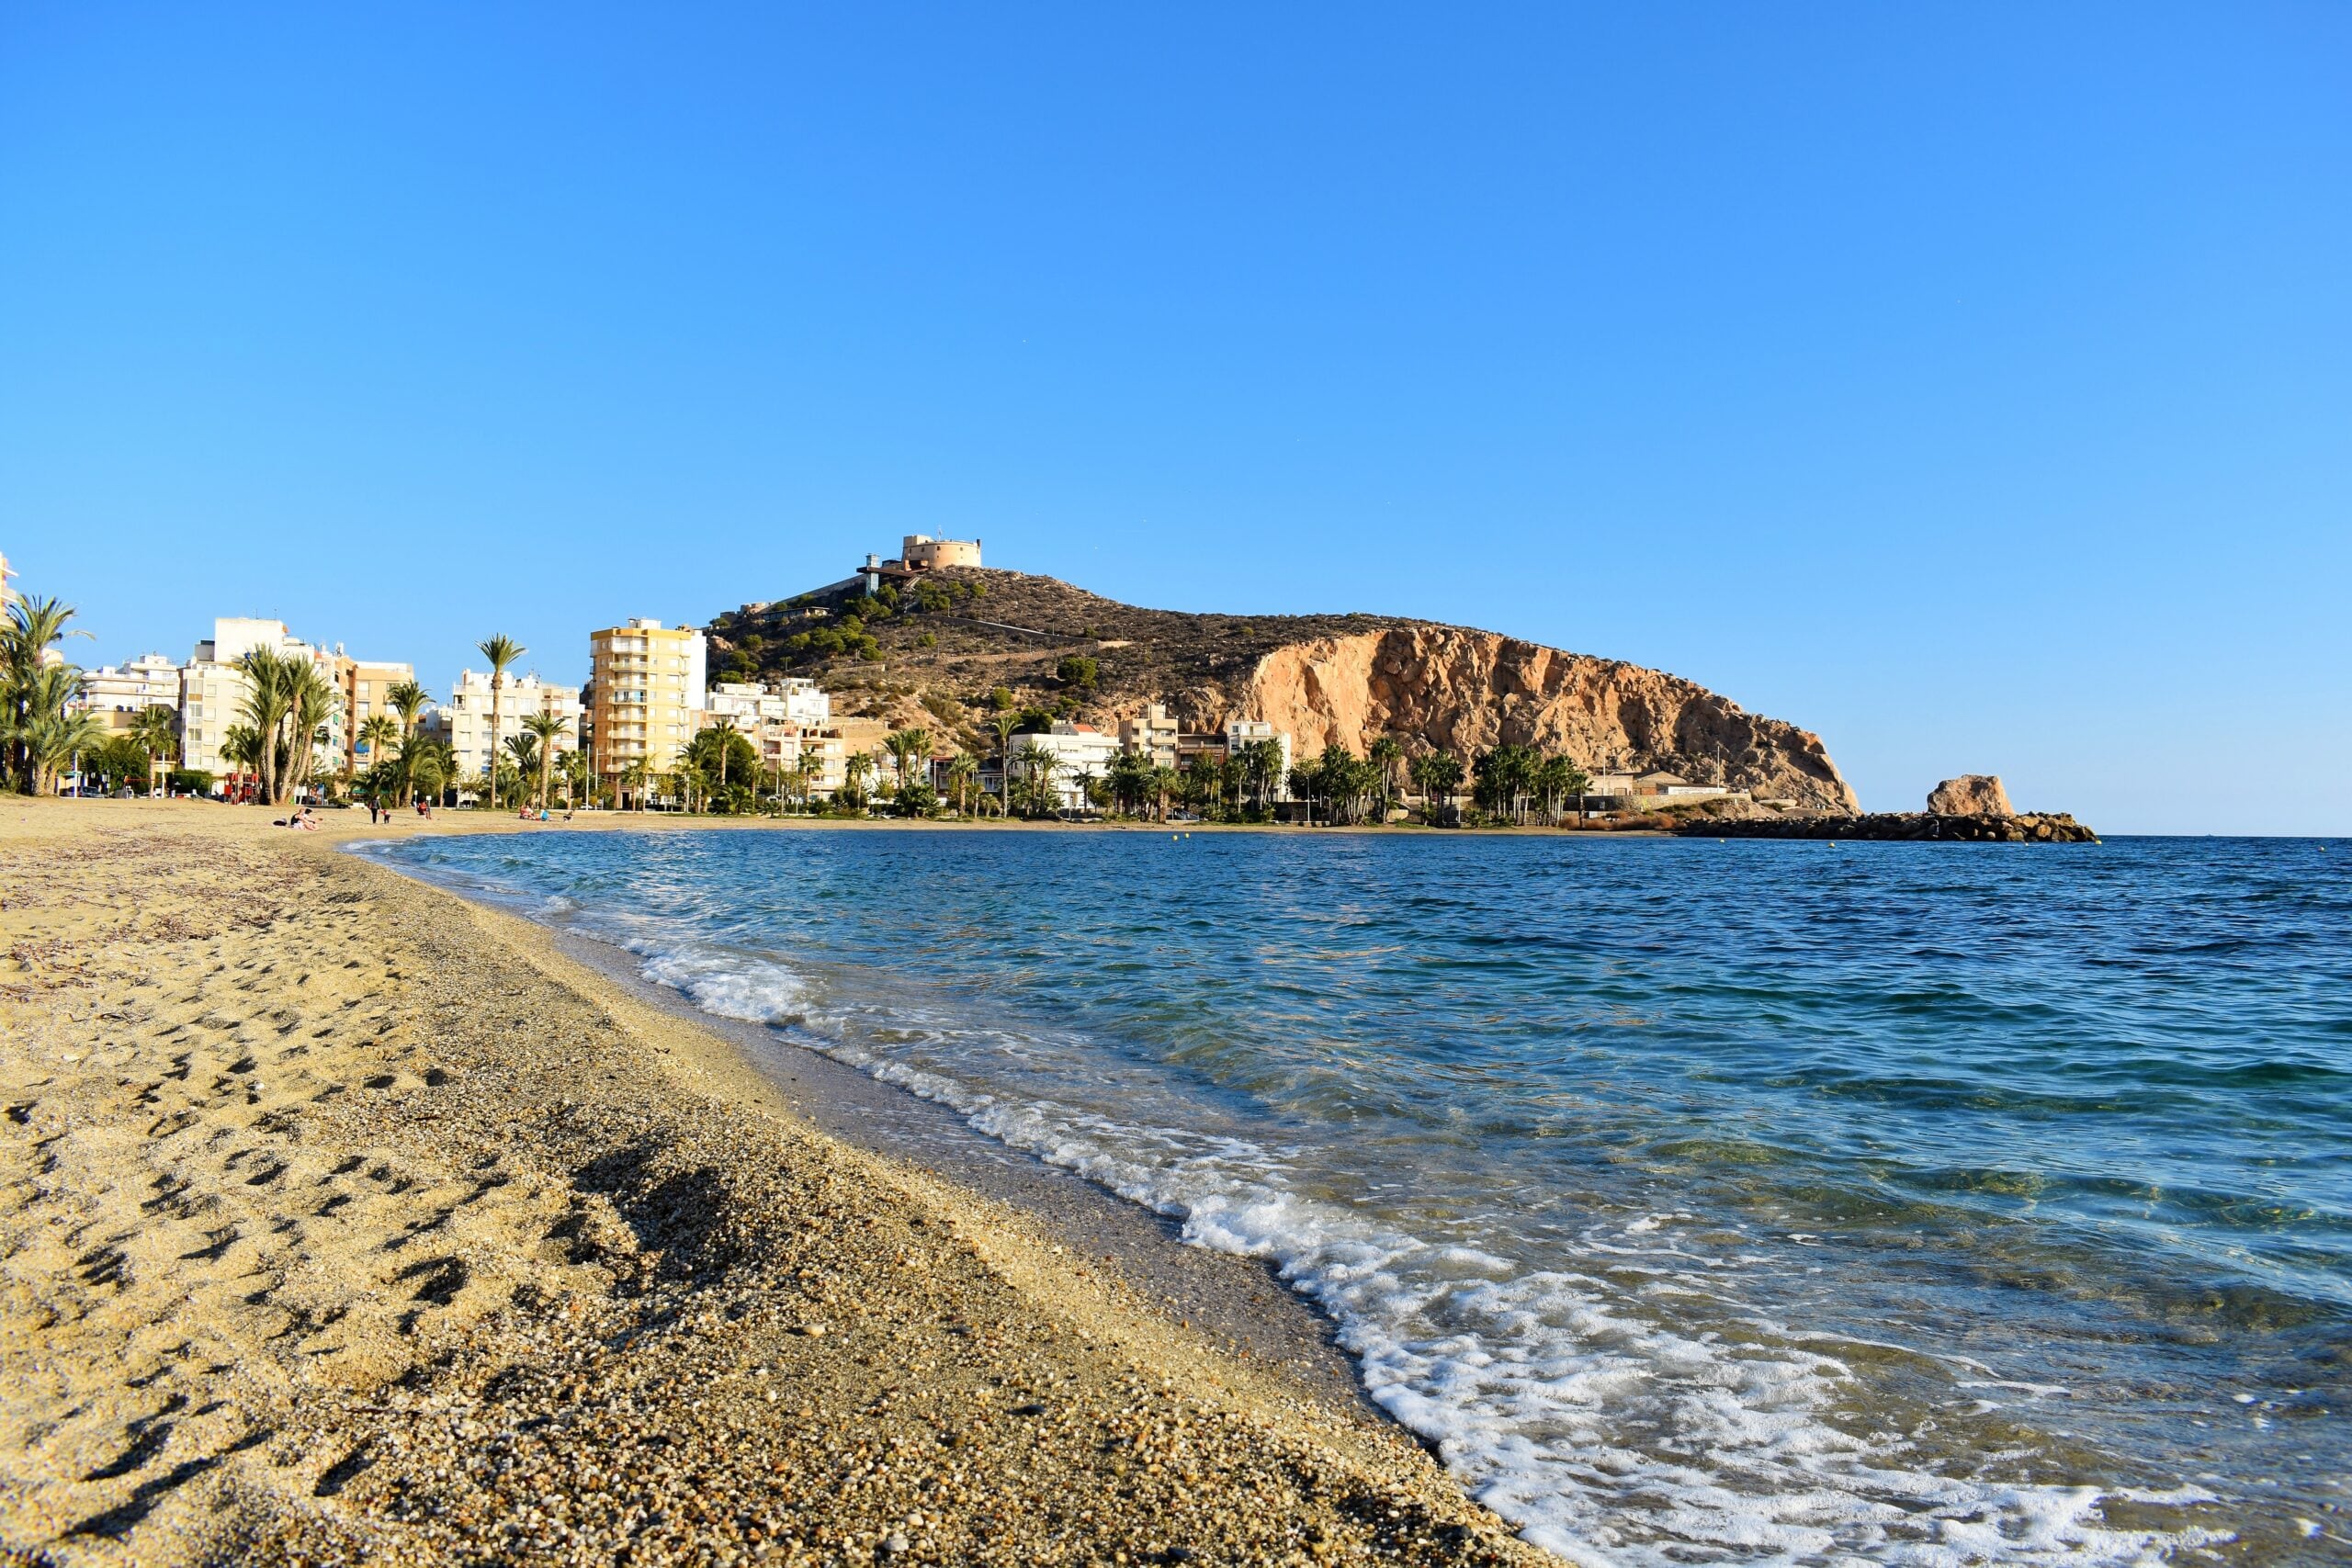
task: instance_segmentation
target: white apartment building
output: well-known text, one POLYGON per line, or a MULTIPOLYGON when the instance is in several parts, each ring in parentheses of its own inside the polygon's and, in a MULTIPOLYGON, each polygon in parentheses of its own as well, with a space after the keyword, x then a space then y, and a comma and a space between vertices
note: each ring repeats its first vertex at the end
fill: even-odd
POLYGON ((1277 742, 1280 751, 1280 768, 1271 783, 1270 799, 1285 801, 1291 798, 1288 786, 1288 776, 1294 765, 1293 740, 1290 733, 1276 731, 1268 722, 1258 720, 1234 720, 1227 726, 1227 757, 1237 757, 1244 746, 1269 740, 1277 742))
POLYGON ((722 723, 747 733, 756 724, 784 724, 808 728, 822 728, 831 721, 830 695, 812 680, 789 678, 773 684, 721 682, 708 688, 704 711, 710 722, 703 728, 722 723))
POLYGON ((1086 725, 1057 721, 1048 732, 1013 735, 1012 739, 1010 765, 1016 780, 1023 777, 1023 753, 1033 746, 1051 755, 1056 765, 1051 783, 1058 804, 1062 810, 1084 810, 1089 806, 1085 789, 1088 780, 1106 776, 1121 747, 1116 738, 1086 725))
POLYGON ((75 705, 96 717, 114 734, 126 731, 139 714, 154 705, 172 711, 176 725, 181 701, 181 669, 177 663, 163 654, 150 652, 118 666, 102 667, 85 673, 84 693, 75 705))
MULTIPOLYGON (((524 719, 545 712, 565 720, 554 741, 558 755, 579 749, 582 688, 544 682, 535 672, 517 677, 509 674, 496 693, 497 745, 503 751, 513 736, 526 733, 524 719)), ((443 705, 459 779, 469 781, 482 777, 491 761, 492 676, 463 669, 452 687, 449 701, 443 705)))
MULTIPOLYGON (((183 766, 223 776, 237 770, 220 754, 229 728, 243 721, 240 710, 252 690, 239 661, 248 653, 259 649, 311 660, 339 691, 337 656, 291 636, 282 620, 248 617, 219 617, 214 622, 212 637, 197 642, 190 662, 179 671, 178 701, 183 766)), ((333 705, 327 724, 328 740, 314 747, 314 769, 330 775, 338 770, 344 753, 345 727, 342 703, 333 705)))

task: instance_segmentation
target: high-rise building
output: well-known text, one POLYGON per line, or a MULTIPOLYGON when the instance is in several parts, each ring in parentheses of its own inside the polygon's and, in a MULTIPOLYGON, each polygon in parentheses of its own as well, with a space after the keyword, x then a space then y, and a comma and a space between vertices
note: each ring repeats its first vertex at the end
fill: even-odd
POLYGON ((705 708, 707 647, 704 633, 690 627, 666 628, 657 619, 633 618, 622 626, 592 632, 589 720, 593 764, 601 784, 618 788, 633 766, 650 778, 672 769, 694 736, 705 708))

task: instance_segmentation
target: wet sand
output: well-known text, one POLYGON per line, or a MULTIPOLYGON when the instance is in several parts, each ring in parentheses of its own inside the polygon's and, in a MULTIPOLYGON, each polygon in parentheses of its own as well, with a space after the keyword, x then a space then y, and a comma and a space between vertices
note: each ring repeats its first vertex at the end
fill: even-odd
MULTIPOLYGON (((1548 1562, 1457 1493, 1424 1451, 1365 1406, 1319 1322, 1257 1266, 1176 1246, 1161 1224, 1064 1174, 972 1137, 944 1111, 753 1031, 722 1032, 612 961, 333 849, 372 831, 364 812, 331 813, 314 836, 276 829, 253 807, 6 800, 0 818, 0 1562, 1548 1562)), ((458 816, 395 833, 513 828, 458 816)))

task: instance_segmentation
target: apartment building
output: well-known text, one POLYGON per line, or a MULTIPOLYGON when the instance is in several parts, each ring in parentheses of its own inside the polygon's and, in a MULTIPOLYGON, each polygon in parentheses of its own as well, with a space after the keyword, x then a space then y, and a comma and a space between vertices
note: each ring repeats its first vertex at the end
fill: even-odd
POLYGON ((1116 738, 1083 724, 1058 722, 1047 732, 1015 734, 1012 739, 1010 764, 1016 780, 1024 774, 1023 753, 1034 748, 1047 754, 1053 761, 1052 786, 1059 809, 1074 811, 1088 808, 1087 782, 1106 776, 1121 747, 1116 738))
POLYGON ((127 732, 139 714, 150 707, 160 706, 171 711, 176 723, 181 703, 181 675, 179 663, 160 653, 146 653, 119 666, 107 666, 85 672, 84 693, 75 705, 101 721, 112 734, 127 732))
POLYGON ((723 682, 710 686, 704 712, 707 720, 700 728, 722 723, 749 734, 751 725, 767 723, 821 729, 831 721, 830 695, 813 681, 801 678, 788 678, 770 684, 723 682))
POLYGON ((399 723, 399 716, 388 701, 391 688, 414 680, 413 667, 408 663, 344 660, 338 674, 345 699, 345 761, 353 772, 368 768, 376 761, 359 734, 370 717, 385 716, 399 723))
POLYGON ((1287 732, 1277 731, 1264 720, 1237 720, 1228 723, 1226 731, 1227 757, 1239 755, 1243 747, 1264 741, 1277 742, 1280 753, 1280 766, 1272 782, 1271 798, 1277 800, 1289 800, 1288 777, 1294 764, 1292 736, 1287 732))
POLYGON ((1181 736, 1179 720, 1170 716, 1164 704, 1150 704, 1142 714, 1121 720, 1119 737, 1122 749, 1144 755, 1155 765, 1172 769, 1178 766, 1181 736))
MULTIPOLYGON (((334 655, 291 635, 282 620, 251 617, 217 617, 211 637, 197 642, 190 660, 179 672, 178 705, 183 766, 223 776, 240 770, 220 752, 231 727, 243 722, 241 711, 252 690, 240 660, 257 649, 318 662, 332 675, 334 655)), ((337 704, 328 725, 330 741, 316 748, 314 767, 330 774, 339 769, 345 728, 341 705, 337 704)))
MULTIPOLYGON (((578 750, 582 689, 543 682, 535 672, 519 676, 508 675, 495 692, 496 745, 503 750, 511 738, 526 732, 524 720, 539 714, 552 714, 565 722, 553 739, 558 753, 578 750)), ((462 669, 444 706, 459 779, 472 781, 486 773, 492 761, 493 690, 490 674, 462 669)))
POLYGON ((691 627, 665 628, 658 619, 633 618, 622 626, 592 632, 589 717, 594 768, 602 784, 615 789, 634 765, 650 777, 673 767, 695 732, 706 706, 707 644, 703 633, 691 627))

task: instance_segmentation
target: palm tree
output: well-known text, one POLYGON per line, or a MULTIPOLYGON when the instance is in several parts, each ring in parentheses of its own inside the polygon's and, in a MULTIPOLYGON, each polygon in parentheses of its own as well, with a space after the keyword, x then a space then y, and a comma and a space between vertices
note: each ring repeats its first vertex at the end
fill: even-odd
POLYGON ((262 748, 259 732, 249 725, 234 722, 226 728, 220 750, 222 759, 235 767, 250 770, 258 783, 262 748))
POLYGON ((491 665, 489 725, 488 740, 490 760, 484 769, 492 773, 492 805, 495 807, 494 765, 499 752, 500 694, 503 689, 504 671, 528 650, 509 637, 500 633, 479 643, 478 649, 491 665))
POLYGON ((239 716, 255 736, 253 761, 257 790, 266 805, 278 805, 279 744, 284 726, 294 703, 292 662, 270 648, 256 648, 248 651, 238 662, 245 677, 245 690, 239 703, 239 716))
POLYGON ((508 737, 504 748, 506 756, 512 760, 514 781, 512 798, 527 799, 527 782, 532 776, 542 773, 542 761, 539 744, 535 735, 527 732, 508 737))
POLYGON ((526 728, 537 742, 539 750, 539 807, 543 812, 548 807, 550 772, 554 763, 558 739, 569 726, 561 716, 548 711, 526 716, 523 722, 526 728))
POLYGON ((405 738, 400 722, 390 714, 379 713, 370 716, 360 725, 356 737, 359 748, 368 753, 371 765, 383 762, 399 752, 405 738))
MULTIPOLYGON (((385 694, 385 700, 393 712, 398 715, 403 756, 416 733, 423 711, 431 700, 428 693, 413 679, 393 684, 385 694)), ((409 805, 413 788, 403 766, 400 787, 400 805, 409 805)))
POLYGON ((1462 764, 1457 758, 1440 752, 1414 759, 1409 767, 1410 776, 1423 795, 1425 818, 1433 824, 1438 820, 1434 804, 1442 795, 1449 809, 1463 775, 1462 764))
POLYGON ((1381 807, 1381 822, 1385 823, 1393 805, 1396 774, 1404 757, 1403 746, 1395 737, 1384 735, 1374 739, 1368 749, 1367 761, 1379 770, 1378 785, 1381 807))
POLYGON ((128 732, 129 736, 145 750, 150 758, 149 787, 152 794, 155 787, 155 773, 159 765, 167 763, 177 755, 178 744, 175 715, 171 708, 161 705, 151 705, 135 716, 128 732))
POLYGON ((873 758, 865 752, 854 752, 844 758, 844 783, 842 795, 848 797, 851 804, 860 806, 864 805, 863 780, 873 765, 873 758))
POLYGON ((417 739, 410 740, 404 749, 401 759, 405 785, 415 793, 437 802, 446 789, 458 776, 454 748, 447 741, 435 739, 417 739))
POLYGON ((918 727, 893 731, 886 739, 885 744, 892 758, 899 790, 902 791, 911 783, 918 782, 911 777, 917 758, 927 764, 931 754, 931 737, 927 729, 918 727))
POLYGON ((1010 738, 1016 730, 1021 721, 1017 714, 1007 711, 994 714, 989 721, 989 727, 998 738, 1001 779, 1000 815, 1010 810, 1012 772, 1011 759, 1010 738))
POLYGON ((642 759, 635 759, 625 765, 619 773, 618 789, 637 801, 636 809, 642 811, 645 807, 645 795, 649 775, 647 765, 642 759))
POLYGON ((1053 777, 1062 765, 1055 753, 1033 741, 1020 750, 1013 759, 1024 774, 1024 794, 1031 814, 1039 815, 1055 808, 1051 786, 1053 777))
POLYGON ((51 663, 39 669, 18 695, 25 717, 10 719, 8 739, 22 751, 30 794, 53 794, 59 774, 74 764, 79 753, 100 746, 107 736, 104 726, 95 716, 73 705, 83 693, 85 675, 76 666, 51 663))
POLYGON ((566 783, 568 805, 576 807, 585 804, 592 782, 593 763, 587 752, 576 747, 562 754, 560 768, 566 783))
POLYGON ((957 813, 965 814, 967 788, 977 777, 978 762, 969 753, 959 750, 948 765, 948 777, 955 793, 957 813))
POLYGON ((0 739, 7 748, 8 773, 20 793, 39 793, 43 764, 34 759, 37 743, 54 744, 61 736, 68 706, 80 693, 79 670, 54 660, 51 649, 70 634, 65 627, 77 612, 54 598, 40 601, 19 597, 8 602, 6 622, 0 626, 0 739), (69 678, 51 671, 73 671, 69 678))

